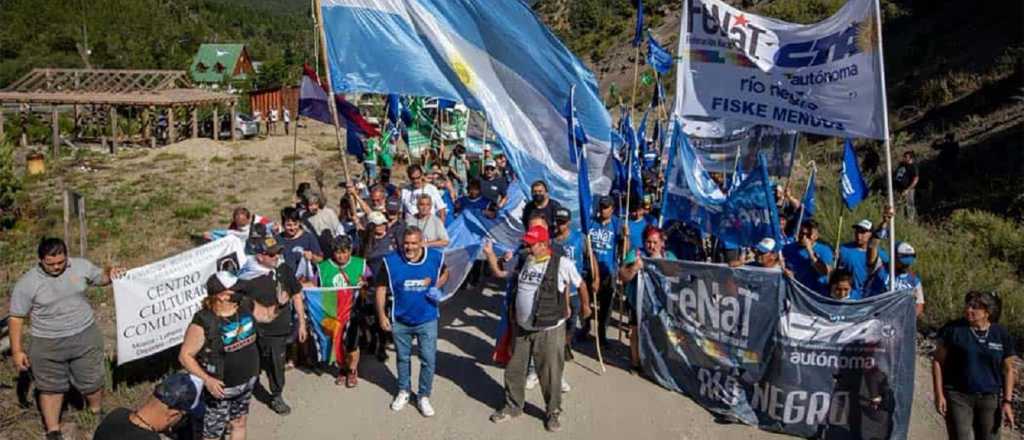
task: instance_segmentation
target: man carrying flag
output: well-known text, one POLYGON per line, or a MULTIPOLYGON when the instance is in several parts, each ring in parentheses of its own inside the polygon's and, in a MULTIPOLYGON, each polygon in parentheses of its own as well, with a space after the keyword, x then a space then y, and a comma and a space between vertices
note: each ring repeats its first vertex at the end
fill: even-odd
POLYGON ((365 289, 367 281, 371 279, 371 271, 363 258, 354 256, 352 240, 347 236, 333 237, 330 243, 330 257, 318 263, 318 284, 320 288, 315 291, 308 289, 304 290, 307 305, 318 350, 319 360, 324 363, 339 363, 339 373, 335 383, 350 388, 358 386, 358 366, 360 355, 358 343, 358 331, 359 313, 366 301, 365 289))

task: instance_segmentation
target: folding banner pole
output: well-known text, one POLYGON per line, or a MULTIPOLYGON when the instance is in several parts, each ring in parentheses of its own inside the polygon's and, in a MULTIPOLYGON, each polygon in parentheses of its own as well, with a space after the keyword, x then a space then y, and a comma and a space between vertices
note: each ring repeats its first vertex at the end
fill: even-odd
POLYGON ((347 160, 347 154, 343 146, 340 131, 340 125, 335 94, 333 88, 331 78, 329 57, 327 51, 327 43, 325 29, 323 20, 321 0, 314 0, 320 44, 321 52, 324 64, 325 72, 324 76, 329 98, 329 107, 335 128, 335 134, 337 147, 342 160, 345 182, 350 185, 352 184, 347 160))
MULTIPOLYGON (((878 43, 879 59, 879 72, 883 103, 883 126, 885 133, 884 143, 885 147, 887 173, 886 177, 887 189, 887 202, 889 207, 894 207, 891 143, 891 136, 889 130, 889 123, 887 99, 887 94, 882 33, 882 26, 880 6, 880 0, 875 0, 875 21, 878 43)), ((896 232, 895 209, 889 223, 889 243, 891 255, 890 259, 889 276, 890 287, 894 289, 896 272, 895 265, 895 240, 896 232)))

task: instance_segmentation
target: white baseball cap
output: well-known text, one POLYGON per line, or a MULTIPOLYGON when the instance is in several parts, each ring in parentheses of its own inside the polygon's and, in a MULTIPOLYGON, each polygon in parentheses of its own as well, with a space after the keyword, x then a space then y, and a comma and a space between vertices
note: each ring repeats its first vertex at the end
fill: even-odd
POLYGON ((769 237, 764 237, 755 247, 755 251, 762 253, 769 253, 774 251, 776 246, 776 242, 773 238, 769 237))
POLYGON ((369 222, 374 225, 380 225, 387 224, 387 219, 385 215, 379 211, 372 211, 367 218, 369 222))
POLYGON ((867 230, 869 231, 872 230, 873 224, 870 220, 866 219, 861 220, 852 226, 855 228, 867 230))

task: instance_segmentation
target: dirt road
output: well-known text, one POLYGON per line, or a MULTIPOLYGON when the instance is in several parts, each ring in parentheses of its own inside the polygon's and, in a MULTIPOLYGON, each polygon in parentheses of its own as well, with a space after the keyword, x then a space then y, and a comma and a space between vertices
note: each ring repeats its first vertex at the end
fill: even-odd
MULTIPOLYGON (((528 406, 525 416, 501 425, 492 425, 487 416, 502 403, 503 370, 491 364, 489 358, 498 321, 499 295, 492 289, 462 291, 441 309, 436 375, 432 402, 438 414, 432 419, 423 418, 411 404, 397 414, 387 408, 396 389, 394 354, 385 366, 370 357, 361 362, 360 385, 354 389, 335 386, 332 378, 291 370, 288 375, 285 396, 293 408, 292 414, 285 417, 278 416, 254 400, 249 425, 250 439, 318 439, 327 438, 382 439, 410 438, 433 439, 534 438, 548 436, 543 427, 543 401, 539 388, 527 392, 528 406)), ((567 378, 573 388, 564 398, 563 431, 551 437, 601 440, 680 439, 737 439, 794 438, 761 431, 748 426, 716 424, 711 415, 691 400, 628 373, 621 368, 625 351, 619 346, 611 355, 613 363, 603 375, 597 375, 598 363, 587 349, 566 367, 567 378)), ((939 439, 945 437, 945 431, 931 404, 930 375, 921 359, 918 366, 910 439, 939 439)), ((418 370, 414 360, 413 385, 415 389, 418 370)))

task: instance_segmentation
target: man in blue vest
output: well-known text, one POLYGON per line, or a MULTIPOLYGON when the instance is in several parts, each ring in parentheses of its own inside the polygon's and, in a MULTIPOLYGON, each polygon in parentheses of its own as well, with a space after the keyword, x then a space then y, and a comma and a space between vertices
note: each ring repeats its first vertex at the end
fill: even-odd
POLYGON ((398 392, 391 404, 391 410, 400 411, 408 402, 411 395, 411 359, 413 337, 418 340, 421 365, 417 396, 418 407, 423 416, 430 417, 435 414, 429 400, 431 392, 436 358, 437 322, 439 316, 438 303, 442 295, 440 288, 447 282, 448 274, 442 250, 424 247, 422 230, 414 226, 407 226, 403 234, 401 252, 396 251, 383 256, 383 270, 378 271, 375 279, 377 316, 382 330, 392 332, 396 349, 398 380, 398 392), (388 292, 393 296, 391 312, 386 314, 384 306, 388 292))

